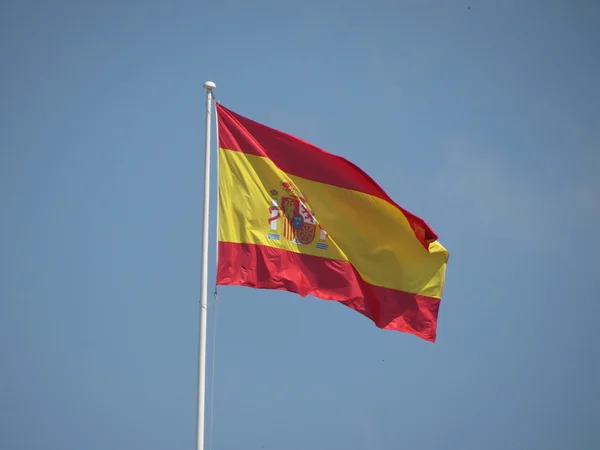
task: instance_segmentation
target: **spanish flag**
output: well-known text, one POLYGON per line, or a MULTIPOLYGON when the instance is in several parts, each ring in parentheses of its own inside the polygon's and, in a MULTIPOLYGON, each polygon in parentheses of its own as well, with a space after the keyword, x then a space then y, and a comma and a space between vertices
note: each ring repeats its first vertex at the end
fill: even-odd
POLYGON ((219 151, 219 207, 217 284, 290 291, 302 296, 311 295, 321 299, 338 301, 369 318, 380 328, 410 333, 429 341, 435 342, 438 313, 449 255, 425 221, 400 207, 360 168, 343 158, 327 152, 303 140, 253 121, 217 104, 219 151))

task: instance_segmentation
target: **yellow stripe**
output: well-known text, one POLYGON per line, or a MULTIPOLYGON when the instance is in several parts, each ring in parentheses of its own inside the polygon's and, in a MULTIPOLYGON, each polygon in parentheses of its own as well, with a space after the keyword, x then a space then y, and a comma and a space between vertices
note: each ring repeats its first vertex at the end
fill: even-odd
POLYGON ((366 282, 379 286, 437 298, 441 298, 448 254, 445 248, 438 242, 431 243, 429 253, 418 242, 403 213, 391 204, 375 196, 286 174, 280 170, 267 158, 234 151, 219 149, 219 241, 267 245, 295 252, 337 260, 350 262, 366 282), (309 245, 298 245, 285 238, 283 216, 277 219, 277 230, 271 231, 269 221, 271 214, 269 210, 274 199, 281 208, 282 197, 287 195, 281 183, 286 181, 291 184, 295 190, 300 192, 318 222, 328 234, 326 242, 319 240, 319 230, 317 226, 315 239, 309 245), (317 248, 317 242, 328 244, 327 250, 317 248), (278 240, 269 238, 269 234, 280 236, 278 240), (272 195, 271 190, 278 190, 277 196, 272 195))

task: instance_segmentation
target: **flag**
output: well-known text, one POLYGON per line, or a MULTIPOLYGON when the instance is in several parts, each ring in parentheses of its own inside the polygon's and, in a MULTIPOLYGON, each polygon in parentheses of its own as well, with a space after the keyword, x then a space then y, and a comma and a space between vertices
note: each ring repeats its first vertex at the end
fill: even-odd
POLYGON ((410 333, 429 341, 435 342, 439 307, 444 284, 448 253, 426 222, 397 205, 370 176, 348 160, 325 151, 301 139, 253 121, 217 104, 219 161, 219 208, 217 284, 290 291, 301 296, 311 295, 320 299, 337 301, 368 317, 380 328, 410 333))

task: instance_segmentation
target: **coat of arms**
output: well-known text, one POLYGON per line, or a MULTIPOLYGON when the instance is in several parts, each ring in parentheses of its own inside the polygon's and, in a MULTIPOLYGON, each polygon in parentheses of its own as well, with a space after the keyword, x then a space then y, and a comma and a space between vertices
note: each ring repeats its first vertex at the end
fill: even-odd
POLYGON ((268 220, 270 227, 270 232, 268 236, 270 239, 279 240, 282 233, 285 239, 299 245, 309 245, 314 241, 318 232, 319 238, 316 247, 325 251, 328 246, 324 242, 327 238, 327 234, 320 226, 317 222, 312 211, 308 208, 306 200, 302 196, 300 192, 296 190, 286 181, 282 181, 281 184, 285 192, 279 199, 279 192, 274 189, 270 191, 272 199, 269 211, 271 216, 268 220))

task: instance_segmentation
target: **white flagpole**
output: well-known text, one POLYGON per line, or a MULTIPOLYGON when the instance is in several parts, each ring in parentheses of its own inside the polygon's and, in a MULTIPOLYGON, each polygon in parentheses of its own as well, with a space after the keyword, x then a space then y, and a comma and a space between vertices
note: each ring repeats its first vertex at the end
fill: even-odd
POLYGON ((206 359, 207 336, 208 278, 209 209, 210 187, 210 152, 211 130, 211 119, 213 94, 212 92, 216 87, 215 83, 208 81, 203 84, 206 91, 206 119, 205 152, 204 193, 203 229, 202 246, 201 289, 199 313, 198 363, 198 369, 197 380, 198 384, 197 393, 197 415, 196 446, 197 450, 204 450, 205 412, 206 359))

